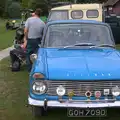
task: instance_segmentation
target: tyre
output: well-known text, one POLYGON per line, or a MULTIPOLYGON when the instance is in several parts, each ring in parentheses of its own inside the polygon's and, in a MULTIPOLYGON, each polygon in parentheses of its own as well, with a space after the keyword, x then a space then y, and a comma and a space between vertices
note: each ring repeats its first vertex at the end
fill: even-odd
POLYGON ((47 111, 45 111, 43 107, 33 106, 32 107, 32 113, 34 117, 38 117, 45 116, 46 115, 47 111))
POLYGON ((11 70, 14 72, 20 71, 20 65, 21 67, 20 62, 21 61, 17 60, 13 62, 12 65, 11 70))

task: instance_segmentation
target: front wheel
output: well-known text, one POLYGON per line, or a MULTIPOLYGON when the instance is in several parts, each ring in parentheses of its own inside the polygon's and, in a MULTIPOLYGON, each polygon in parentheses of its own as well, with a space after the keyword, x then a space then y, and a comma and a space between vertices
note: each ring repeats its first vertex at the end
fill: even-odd
POLYGON ((43 107, 33 106, 32 107, 32 113, 34 117, 40 117, 46 115, 47 111, 45 111, 43 107))

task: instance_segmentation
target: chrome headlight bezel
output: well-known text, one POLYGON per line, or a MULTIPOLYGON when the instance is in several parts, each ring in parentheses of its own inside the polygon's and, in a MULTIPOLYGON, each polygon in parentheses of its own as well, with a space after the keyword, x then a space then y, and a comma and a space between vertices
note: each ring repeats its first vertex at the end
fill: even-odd
POLYGON ((35 80, 32 84, 31 88, 33 93, 37 95, 41 95, 46 93, 48 89, 47 85, 45 81, 35 80), (42 91, 42 89, 43 89, 45 90, 42 91), (34 90, 37 89, 39 90, 34 90), (35 87, 36 85, 36 89, 35 87), (40 87, 41 85, 41 88, 40 87), (41 90, 41 93, 40 91, 41 90), (38 91, 40 92, 37 92, 38 91), (42 88, 42 87, 43 87, 43 88, 42 88))

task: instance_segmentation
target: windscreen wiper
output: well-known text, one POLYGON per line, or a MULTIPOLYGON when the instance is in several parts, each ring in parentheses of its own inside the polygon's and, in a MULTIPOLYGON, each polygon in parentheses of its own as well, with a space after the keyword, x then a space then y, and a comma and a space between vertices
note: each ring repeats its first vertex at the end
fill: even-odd
POLYGON ((69 48, 77 46, 96 46, 92 43, 79 43, 75 44, 63 47, 63 49, 69 48))
POLYGON ((92 46, 89 48, 93 48, 106 47, 110 47, 115 48, 115 46, 114 45, 106 44, 102 44, 98 45, 92 46))

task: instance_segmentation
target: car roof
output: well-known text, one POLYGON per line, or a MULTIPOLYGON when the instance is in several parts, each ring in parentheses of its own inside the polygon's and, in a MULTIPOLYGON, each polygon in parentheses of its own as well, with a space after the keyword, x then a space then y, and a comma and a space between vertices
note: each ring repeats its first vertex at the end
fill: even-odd
POLYGON ((96 24, 108 25, 108 24, 103 22, 92 20, 77 20, 73 19, 75 20, 60 20, 48 21, 47 25, 58 24, 59 23, 60 24, 64 24, 77 23, 83 23, 96 24))

